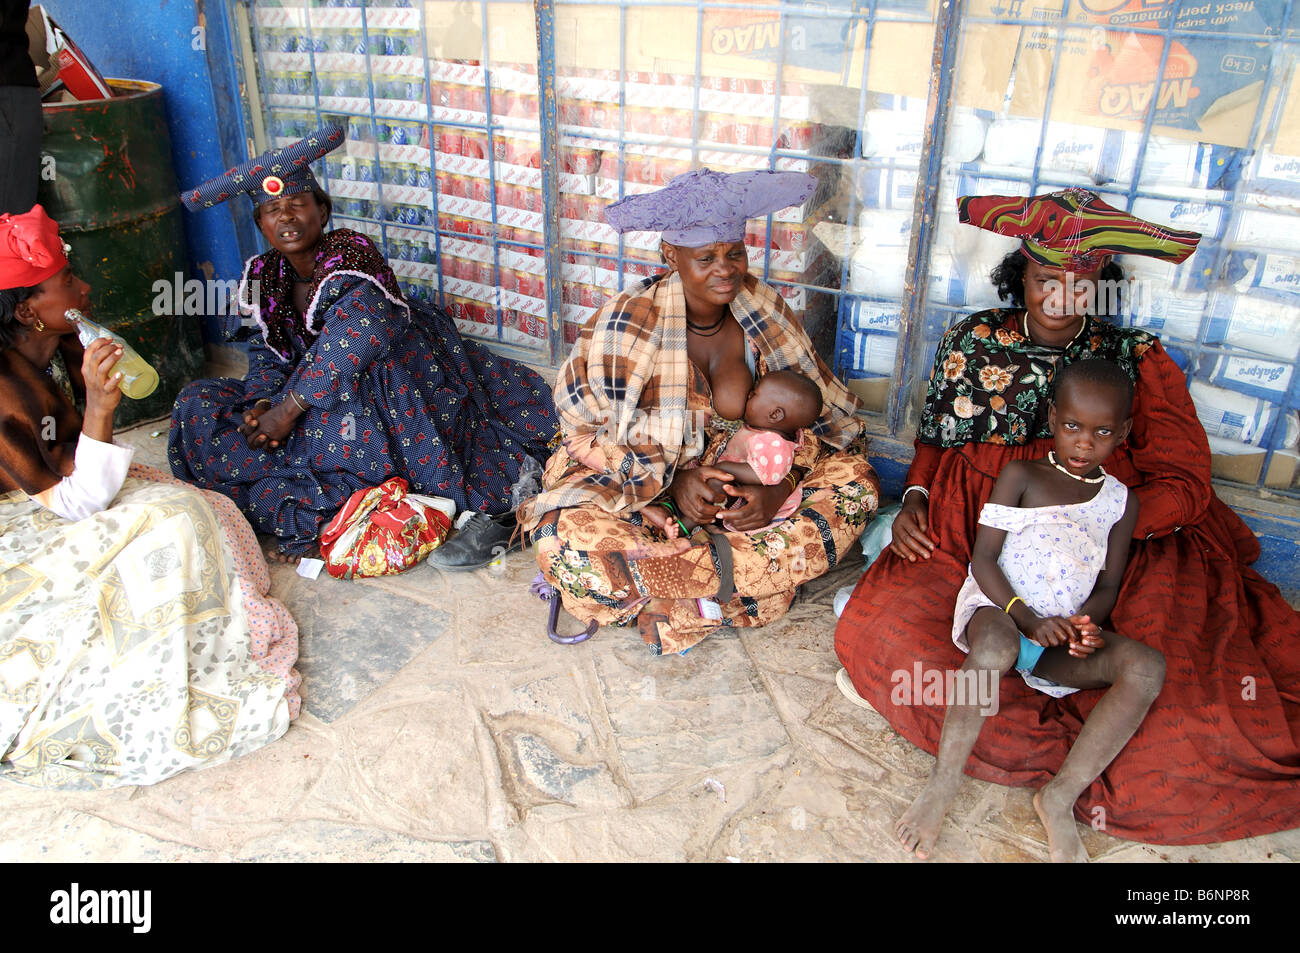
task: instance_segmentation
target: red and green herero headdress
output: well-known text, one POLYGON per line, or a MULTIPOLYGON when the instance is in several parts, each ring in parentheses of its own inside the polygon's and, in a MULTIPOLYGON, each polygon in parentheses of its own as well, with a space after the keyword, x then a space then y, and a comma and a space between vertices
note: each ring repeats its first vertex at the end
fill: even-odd
POLYGON ((1114 208, 1102 201, 1096 193, 1080 187, 1036 196, 964 196, 957 199, 960 222, 1023 240, 1021 252, 1041 265, 1082 272, 1096 270, 1115 254, 1146 255, 1178 265, 1192 254, 1201 236, 1197 233, 1159 226, 1114 208))

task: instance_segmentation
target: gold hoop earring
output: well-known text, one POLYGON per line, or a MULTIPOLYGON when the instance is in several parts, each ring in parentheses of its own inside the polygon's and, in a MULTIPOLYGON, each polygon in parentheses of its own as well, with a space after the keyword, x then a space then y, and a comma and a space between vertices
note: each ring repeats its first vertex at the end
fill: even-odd
POLYGON ((35 323, 34 328, 37 332, 43 332, 45 329, 43 322, 38 318, 35 323))

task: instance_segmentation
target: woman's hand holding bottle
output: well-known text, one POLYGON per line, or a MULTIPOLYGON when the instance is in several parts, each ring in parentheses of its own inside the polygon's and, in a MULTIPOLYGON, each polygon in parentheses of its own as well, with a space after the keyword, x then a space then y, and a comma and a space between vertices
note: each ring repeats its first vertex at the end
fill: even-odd
POLYGON ((120 386, 120 375, 113 369, 122 356, 122 348, 109 338, 96 338, 86 345, 82 365, 82 374, 85 382, 86 402, 82 431, 86 436, 104 443, 111 443, 113 438, 113 419, 114 413, 123 396, 120 386))

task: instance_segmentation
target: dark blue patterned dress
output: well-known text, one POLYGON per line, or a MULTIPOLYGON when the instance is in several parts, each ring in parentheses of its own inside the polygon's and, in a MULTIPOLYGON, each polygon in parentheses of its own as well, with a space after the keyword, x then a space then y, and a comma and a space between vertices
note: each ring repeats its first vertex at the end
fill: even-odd
POLYGON ((459 507, 495 514, 510 510, 511 490, 526 454, 543 463, 557 424, 549 386, 532 370, 461 338, 452 320, 441 310, 405 303, 389 268, 367 237, 340 229, 322 239, 305 316, 291 311, 292 286, 283 257, 274 250, 248 262, 240 300, 252 288, 260 334, 252 340, 248 378, 199 380, 181 390, 174 406, 168 449, 170 468, 179 479, 229 495, 259 531, 276 535, 284 552, 302 555, 316 550, 320 528, 355 491, 401 475, 414 491, 453 499, 459 507), (257 399, 285 400, 291 390, 309 406, 279 450, 251 449, 237 429, 257 399))

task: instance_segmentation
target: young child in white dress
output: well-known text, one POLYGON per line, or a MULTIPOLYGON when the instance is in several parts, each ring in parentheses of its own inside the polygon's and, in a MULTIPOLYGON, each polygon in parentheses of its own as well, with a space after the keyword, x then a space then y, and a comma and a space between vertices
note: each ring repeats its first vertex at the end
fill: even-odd
MULTIPOLYGON (((968 655, 962 670, 976 676, 964 684, 997 685, 997 679, 1014 667, 1032 687, 1058 696, 1086 688, 1108 688, 1085 722, 1056 777, 1035 794, 1034 805, 1046 828, 1053 861, 1087 861, 1087 854, 1073 821, 1074 802, 1115 757, 1138 728, 1164 683, 1164 659, 1159 651, 1100 627, 1114 606, 1125 568, 1138 508, 1137 496, 1099 466, 1129 434, 1133 384, 1122 368, 1109 360, 1081 360, 1059 371, 1049 419, 1055 447, 1045 458, 1017 461, 1005 465, 982 512, 967 580, 956 599, 953 640, 968 655)), ((935 766, 925 789, 899 821, 896 830, 904 847, 925 858, 933 845, 987 714, 997 711, 984 700, 950 696, 935 766)))

